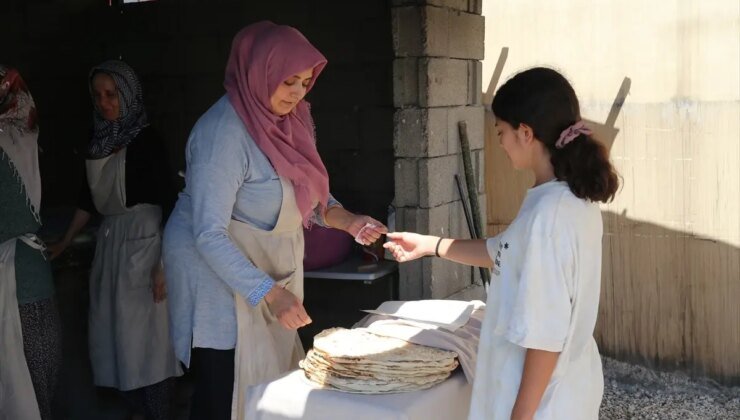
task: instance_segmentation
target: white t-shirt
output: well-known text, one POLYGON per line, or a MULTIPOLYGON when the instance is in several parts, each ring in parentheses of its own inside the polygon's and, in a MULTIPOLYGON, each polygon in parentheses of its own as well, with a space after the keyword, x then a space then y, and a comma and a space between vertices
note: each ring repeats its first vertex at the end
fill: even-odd
POLYGON ((486 313, 479 346, 477 366, 469 419, 480 420, 509 420, 518 393, 527 348, 561 352, 554 372, 535 415, 535 419, 597 419, 603 392, 603 377, 600 358, 593 334, 597 317, 600 289, 603 223, 598 205, 575 197, 565 182, 551 181, 530 189, 517 216, 507 230, 487 241, 487 249, 494 263, 486 313))

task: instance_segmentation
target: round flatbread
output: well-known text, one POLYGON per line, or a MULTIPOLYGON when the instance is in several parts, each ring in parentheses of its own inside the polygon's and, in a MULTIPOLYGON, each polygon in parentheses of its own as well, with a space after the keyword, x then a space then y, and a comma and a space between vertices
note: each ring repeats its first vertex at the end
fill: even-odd
POLYGON ((346 392, 372 394, 408 392, 429 388, 447 379, 459 365, 456 352, 410 343, 399 339, 375 335, 363 328, 353 329, 334 328, 323 331, 314 337, 314 347, 299 364, 309 381, 324 388, 346 392))

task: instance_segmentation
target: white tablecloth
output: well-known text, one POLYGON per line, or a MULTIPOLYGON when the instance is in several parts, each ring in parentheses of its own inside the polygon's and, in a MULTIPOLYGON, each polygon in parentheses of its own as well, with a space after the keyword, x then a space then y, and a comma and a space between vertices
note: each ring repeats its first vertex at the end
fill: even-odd
POLYGON ((463 420, 467 418, 472 388, 460 371, 455 372, 448 380, 428 390, 399 394, 371 395, 353 394, 330 390, 318 389, 306 380, 302 370, 296 370, 274 381, 250 388, 246 400, 247 407, 246 418, 262 420, 295 419, 322 420, 448 420, 463 420))

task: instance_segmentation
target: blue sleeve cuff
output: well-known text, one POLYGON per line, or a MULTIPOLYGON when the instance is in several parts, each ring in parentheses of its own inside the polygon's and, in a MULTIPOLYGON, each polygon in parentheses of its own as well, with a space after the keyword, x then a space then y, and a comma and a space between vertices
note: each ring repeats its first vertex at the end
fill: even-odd
MULTIPOLYGON (((318 225, 322 227, 328 227, 324 218, 321 212, 320 206, 317 206, 314 210, 311 216, 311 222, 318 225)), ((330 194, 329 195, 326 208, 327 210, 333 207, 343 207, 341 203, 337 200, 330 194)))
POLYGON ((249 304, 253 306, 257 306, 267 293, 271 290, 275 283, 272 279, 269 278, 262 281, 247 297, 249 304))
POLYGON ((333 197, 333 195, 329 194, 327 205, 327 209, 333 207, 338 206, 343 207, 340 202, 333 197))

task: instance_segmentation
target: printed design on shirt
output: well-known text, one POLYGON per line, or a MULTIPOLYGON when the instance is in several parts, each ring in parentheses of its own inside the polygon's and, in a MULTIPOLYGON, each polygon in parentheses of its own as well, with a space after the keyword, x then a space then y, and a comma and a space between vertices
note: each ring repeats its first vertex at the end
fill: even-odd
POLYGON ((501 243, 503 242, 499 242, 499 244, 498 248, 494 262, 493 271, 495 275, 500 275, 501 266, 501 262, 502 252, 509 249, 509 243, 507 242, 501 243))

